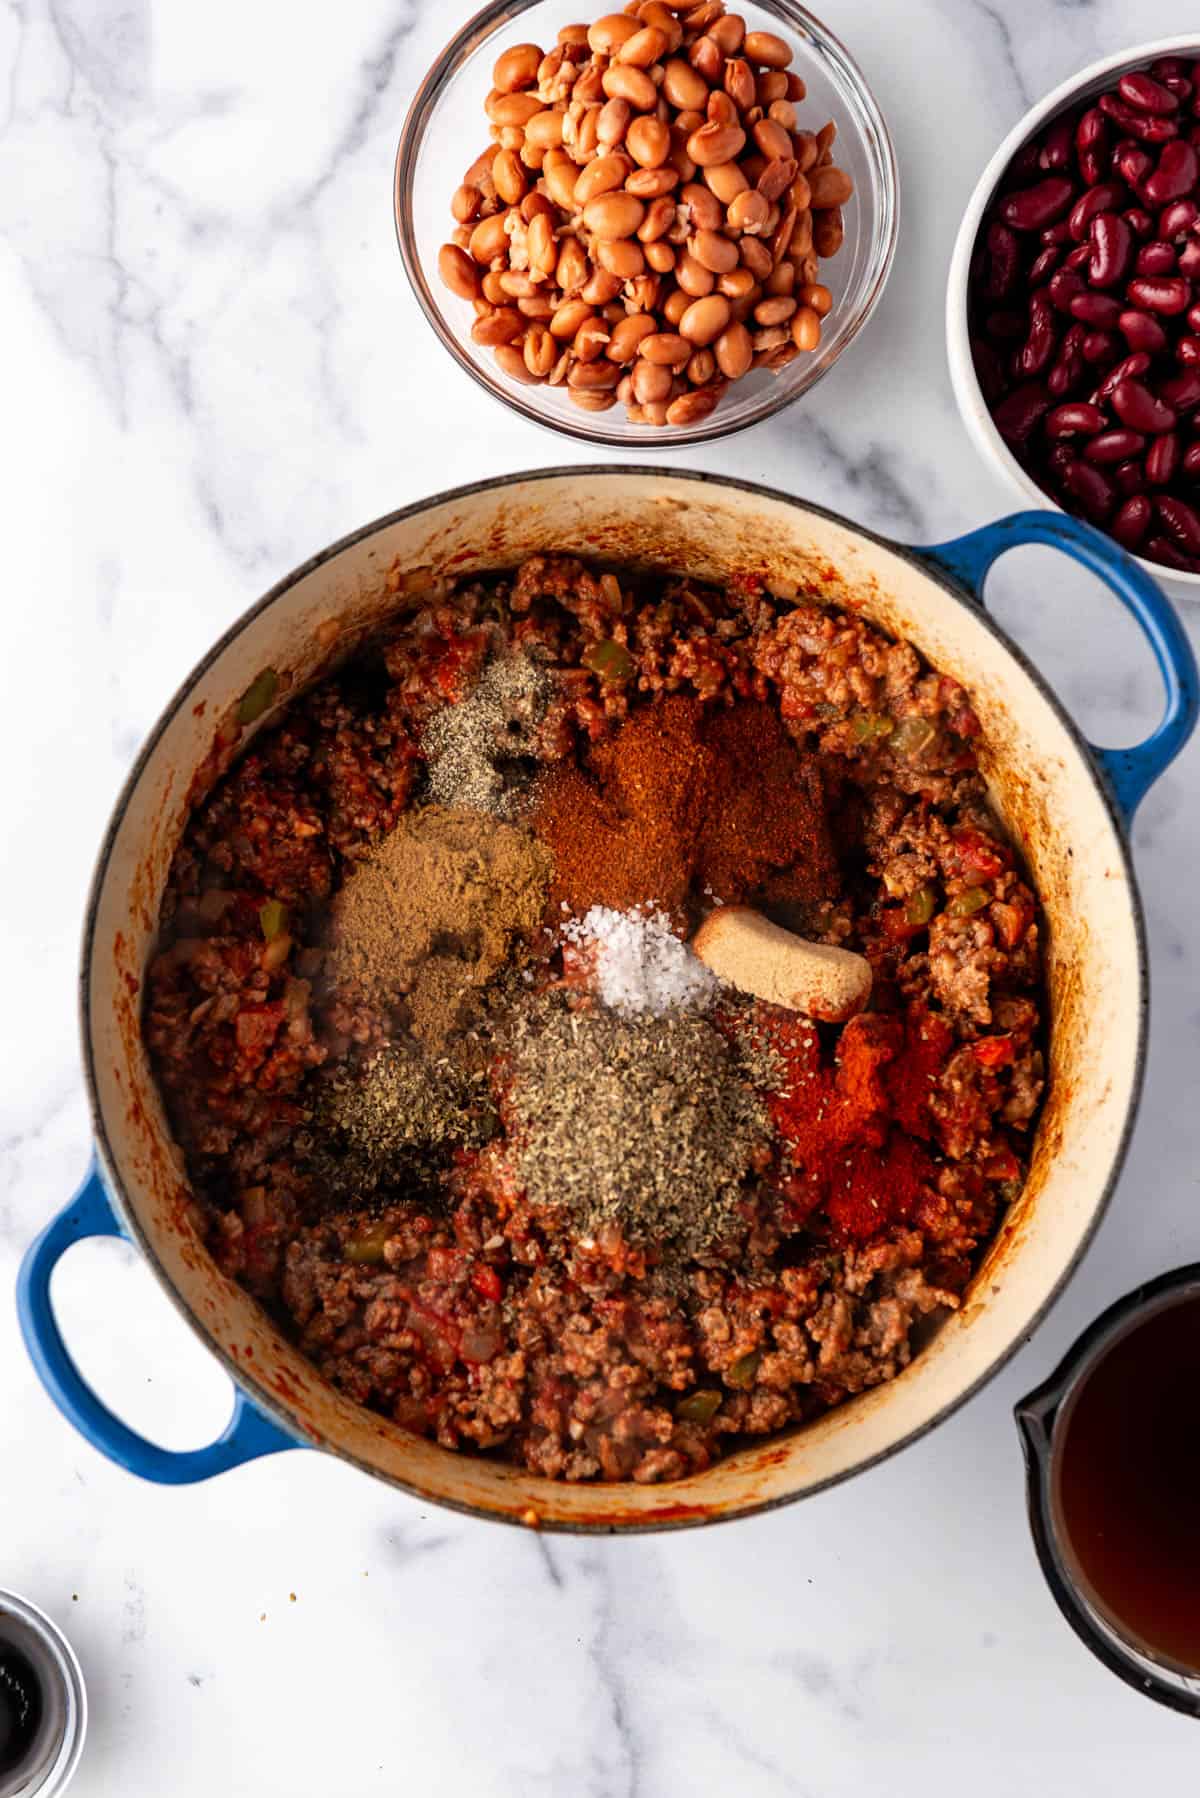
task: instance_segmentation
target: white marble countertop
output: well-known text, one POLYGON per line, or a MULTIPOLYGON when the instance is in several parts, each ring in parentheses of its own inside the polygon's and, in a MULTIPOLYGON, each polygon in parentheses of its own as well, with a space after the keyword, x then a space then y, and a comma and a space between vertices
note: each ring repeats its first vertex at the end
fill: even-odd
MULTIPOLYGON (((1086 1320, 1137 1279, 1200 1256, 1199 953, 1192 941, 1200 877, 1199 742, 1149 797, 1134 832, 1156 978, 1148 1089, 1117 1201, 1067 1296, 999 1379, 934 1435, 858 1482, 781 1513, 719 1530, 622 1542, 543 1540, 429 1510, 317 1455, 282 1455, 187 1491, 149 1488, 100 1460, 56 1414, 27 1367, 9 1300, 0 1305, 0 1578, 65 1625, 84 1660, 93 1713, 78 1798, 408 1792, 489 1798, 738 1792, 748 1798, 1035 1792, 1107 1798, 1195 1786, 1196 1728, 1123 1688, 1076 1644, 1041 1583, 1027 1533, 1012 1402, 1042 1377, 1086 1320)), ((0 1285, 9 1293, 22 1249, 79 1177, 89 1151, 72 1010, 78 923, 93 852, 119 782, 161 703, 216 634, 290 565, 361 522, 436 488, 506 470, 588 457, 494 408, 434 345, 405 286, 389 219, 390 164, 407 99, 467 0, 344 0, 330 13, 258 0, 9 0, 0 11, 0 324, 8 353, 4 395, 7 566, 0 742, 9 873, 0 890, 7 1004, 0 1054, 0 1285)), ((908 541, 933 541, 1014 508, 1014 499, 974 458, 952 403, 940 326, 944 275, 957 219, 985 158, 1026 105, 1078 65, 1183 22, 1174 0, 908 0, 829 0, 824 13, 861 60, 893 126, 904 177, 904 237, 885 304, 853 350, 805 404, 728 443, 664 460, 732 470, 804 494, 908 541)), ((229 1390, 129 1249, 106 1242, 77 1249, 55 1288, 78 1356, 129 1417, 175 1447, 200 1443, 221 1427, 229 1390)), ((1113 603, 1045 552, 1021 551, 995 579, 998 609, 1097 739, 1135 741, 1159 706, 1148 655, 1113 603)))

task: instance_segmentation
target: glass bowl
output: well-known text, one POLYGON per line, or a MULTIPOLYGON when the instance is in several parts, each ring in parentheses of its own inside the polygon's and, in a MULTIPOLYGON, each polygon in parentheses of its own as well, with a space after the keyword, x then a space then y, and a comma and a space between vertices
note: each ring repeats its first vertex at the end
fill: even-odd
POLYGON ((515 43, 534 41, 549 50, 563 24, 590 22, 607 11, 599 0, 494 0, 457 32, 419 87, 403 127, 395 163, 394 212, 401 256, 418 301, 441 342, 463 369, 491 394, 531 421, 588 443, 619 447, 663 448, 712 441, 770 417, 812 387, 833 364, 868 319, 883 290, 892 263, 898 228, 898 180, 893 145, 880 108, 858 67, 836 36, 794 0, 762 0, 736 7, 750 29, 773 30, 787 38, 796 52, 792 67, 807 83, 808 95, 799 107, 802 124, 813 130, 832 118, 838 126, 836 160, 854 179, 855 195, 845 208, 845 240, 838 255, 822 264, 821 278, 831 289, 834 303, 816 352, 797 358, 777 374, 758 369, 729 386, 712 415, 689 427, 630 423, 620 403, 605 413, 588 413, 574 406, 563 387, 522 384, 503 373, 488 349, 471 340, 472 306, 443 287, 437 271, 437 252, 452 234, 450 199, 464 172, 489 141, 484 105, 496 56, 515 43))

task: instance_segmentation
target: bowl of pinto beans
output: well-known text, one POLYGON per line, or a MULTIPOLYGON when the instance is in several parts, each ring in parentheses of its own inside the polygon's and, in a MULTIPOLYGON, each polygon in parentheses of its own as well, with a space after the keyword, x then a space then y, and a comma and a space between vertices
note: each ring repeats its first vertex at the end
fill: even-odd
POLYGON ((1008 134, 980 177, 960 228, 948 281, 947 330, 950 369, 960 411, 978 448, 1027 497, 1088 519, 1188 597, 1200 597, 1200 42, 1194 35, 1137 46, 1096 62, 1049 93, 1008 134))

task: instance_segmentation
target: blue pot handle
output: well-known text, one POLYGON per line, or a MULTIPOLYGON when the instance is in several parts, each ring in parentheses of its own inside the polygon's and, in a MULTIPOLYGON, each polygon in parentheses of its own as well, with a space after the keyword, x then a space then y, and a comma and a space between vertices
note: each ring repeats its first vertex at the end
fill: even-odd
POLYGON ((1009 548, 1042 543, 1058 549, 1094 572, 1135 618, 1154 652, 1167 691, 1163 720, 1149 738, 1134 747, 1113 750, 1092 746, 1092 753, 1106 773, 1121 812, 1128 822, 1147 791, 1181 750, 1197 724, 1198 682, 1196 658, 1171 602, 1141 566, 1114 541, 1078 518, 1050 510, 1028 510, 1008 517, 947 542, 916 552, 968 587, 982 605, 984 578, 995 561, 1009 548))
POLYGON ((30 1246, 22 1262, 17 1285, 18 1316, 25 1343, 39 1377, 60 1411, 93 1446, 126 1470, 155 1483, 177 1485, 197 1482, 256 1458, 302 1445, 265 1418, 238 1389, 229 1423, 219 1439, 204 1448, 175 1452, 148 1441, 117 1418, 82 1378, 64 1343, 51 1303, 50 1280, 57 1261, 73 1244, 92 1236, 122 1237, 123 1233, 94 1163, 76 1194, 30 1246))

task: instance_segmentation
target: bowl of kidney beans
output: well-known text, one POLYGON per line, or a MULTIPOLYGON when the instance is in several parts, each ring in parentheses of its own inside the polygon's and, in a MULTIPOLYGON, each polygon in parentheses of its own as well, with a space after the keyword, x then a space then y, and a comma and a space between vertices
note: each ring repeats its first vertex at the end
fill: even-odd
POLYGON ((1200 594, 1200 40, 1193 38, 1129 50, 1096 64, 1049 94, 1009 135, 984 173, 959 232, 948 287, 948 337, 951 371, 959 406, 976 442, 1027 494, 1089 520, 1174 583, 1200 594))

